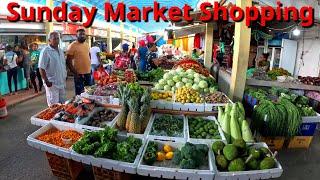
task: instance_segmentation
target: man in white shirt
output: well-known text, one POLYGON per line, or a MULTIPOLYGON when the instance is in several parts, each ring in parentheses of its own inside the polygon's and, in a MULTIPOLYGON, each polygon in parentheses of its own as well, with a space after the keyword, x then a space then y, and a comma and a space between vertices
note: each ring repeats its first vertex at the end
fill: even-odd
POLYGON ((60 39, 59 38, 59 34, 56 32, 51 32, 48 36, 49 41, 49 45, 42 50, 39 57, 39 68, 42 79, 43 80, 46 92, 48 106, 58 103, 65 103, 66 93, 65 89, 66 87, 66 79, 67 75, 66 66, 66 62, 63 51, 58 47, 60 39))
POLYGON ((100 66, 101 62, 99 53, 101 52, 100 48, 98 47, 98 43, 96 42, 94 42, 93 48, 92 46, 90 50, 91 62, 91 84, 94 84, 93 72, 100 66))

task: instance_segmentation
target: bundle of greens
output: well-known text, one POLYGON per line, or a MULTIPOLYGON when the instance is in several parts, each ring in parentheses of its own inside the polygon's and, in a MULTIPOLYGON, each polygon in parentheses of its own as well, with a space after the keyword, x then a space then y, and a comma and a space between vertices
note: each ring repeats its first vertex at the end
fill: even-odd
POLYGON ((253 117, 253 128, 264 136, 272 136, 270 137, 278 136, 282 136, 291 137, 297 135, 300 125, 302 121, 301 115, 299 109, 286 98, 280 98, 279 102, 274 102, 267 100, 262 102, 254 108, 253 117))
POLYGON ((147 72, 136 71, 137 76, 139 80, 141 80, 155 82, 159 81, 163 76, 165 73, 165 71, 161 68, 156 68, 158 69, 154 69, 146 73, 147 72))
POLYGON ((107 126, 104 130, 93 132, 86 131, 81 139, 77 142, 72 147, 74 151, 80 154, 88 155, 92 155, 95 157, 112 159, 127 162, 133 163, 138 153, 139 149, 142 145, 142 141, 131 136, 124 140, 125 141, 120 141, 117 136, 118 130, 108 127, 107 126))

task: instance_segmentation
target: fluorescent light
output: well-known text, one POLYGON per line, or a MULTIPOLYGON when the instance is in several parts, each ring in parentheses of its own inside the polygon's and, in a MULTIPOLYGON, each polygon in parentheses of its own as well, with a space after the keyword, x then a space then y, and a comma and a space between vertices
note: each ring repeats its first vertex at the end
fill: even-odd
POLYGON ((294 36, 299 36, 301 33, 301 31, 297 28, 296 28, 292 31, 294 36))

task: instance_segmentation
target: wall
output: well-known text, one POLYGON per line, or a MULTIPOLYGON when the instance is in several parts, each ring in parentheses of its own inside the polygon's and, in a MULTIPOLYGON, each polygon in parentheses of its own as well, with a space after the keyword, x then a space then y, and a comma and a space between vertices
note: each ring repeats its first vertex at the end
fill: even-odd
POLYGON ((306 76, 318 77, 320 73, 320 43, 319 34, 320 28, 319 26, 308 30, 305 34, 305 39, 303 42, 303 38, 300 37, 299 41, 298 39, 298 47, 296 63, 295 71, 295 75, 306 76), (302 51, 304 51, 304 55, 301 59, 302 51), (303 47, 303 43, 304 45, 304 50, 303 47))

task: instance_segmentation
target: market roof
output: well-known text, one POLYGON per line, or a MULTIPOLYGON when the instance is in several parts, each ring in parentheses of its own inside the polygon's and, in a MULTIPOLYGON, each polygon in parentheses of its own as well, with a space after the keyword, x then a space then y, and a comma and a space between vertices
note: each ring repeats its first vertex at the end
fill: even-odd
MULTIPOLYGON (((100 9, 104 9, 104 3, 108 1, 94 0, 54 0, 54 6, 58 6, 64 1, 71 5, 83 6, 90 7, 94 6, 98 8, 99 10, 96 16, 96 20, 106 21, 104 19, 104 12, 100 9)), ((125 22, 124 27, 125 25, 125 29, 129 29, 131 27, 135 28, 139 28, 147 32, 154 32, 163 29, 167 27, 169 23, 164 21, 156 22, 152 19, 154 18, 149 18, 149 22, 125 22)), ((135 0, 137 1, 129 0, 109 0, 109 2, 114 6, 112 7, 116 7, 118 3, 122 2, 126 5, 127 9, 130 6, 135 6, 139 8, 140 10, 143 7, 149 6, 153 6, 154 1, 152 0, 135 0)), ((194 9, 199 1, 200 0, 157 0, 158 4, 159 2, 161 6, 163 6, 169 7, 174 6, 182 7, 186 4, 190 5, 194 9)), ((25 0, 25 1, 38 4, 42 4, 44 5, 46 4, 46 0, 25 0)), ((118 21, 113 24, 119 25, 118 21)))

